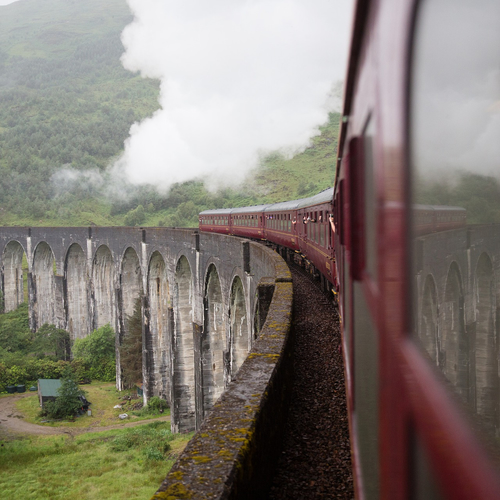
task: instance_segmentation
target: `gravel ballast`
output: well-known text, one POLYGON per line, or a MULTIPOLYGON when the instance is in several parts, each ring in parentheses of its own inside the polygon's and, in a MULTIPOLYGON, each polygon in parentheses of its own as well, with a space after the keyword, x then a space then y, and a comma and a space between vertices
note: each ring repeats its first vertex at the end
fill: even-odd
POLYGON ((349 435, 339 321, 336 309, 332 303, 307 276, 303 275, 300 270, 292 269, 294 297, 293 326, 295 333, 294 366, 294 380, 292 394, 292 401, 285 433, 284 445, 269 498, 273 500, 292 499, 347 499, 354 498, 349 435))

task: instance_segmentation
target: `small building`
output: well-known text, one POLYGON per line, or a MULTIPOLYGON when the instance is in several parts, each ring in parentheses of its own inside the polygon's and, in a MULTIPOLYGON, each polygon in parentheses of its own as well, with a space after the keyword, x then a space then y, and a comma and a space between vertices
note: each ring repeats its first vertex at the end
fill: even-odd
POLYGON ((61 379, 38 379, 38 395, 41 408, 45 402, 50 401, 54 401, 59 395, 58 390, 61 386, 61 379))

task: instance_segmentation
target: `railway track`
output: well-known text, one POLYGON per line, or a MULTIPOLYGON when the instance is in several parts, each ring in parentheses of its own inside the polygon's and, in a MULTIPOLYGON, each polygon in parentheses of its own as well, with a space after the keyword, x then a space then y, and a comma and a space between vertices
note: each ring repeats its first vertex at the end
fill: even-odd
POLYGON ((305 272, 293 265, 292 270, 294 295, 293 325, 295 333, 294 364, 294 378, 291 404, 282 452, 269 498, 273 500, 292 499, 314 499, 337 498, 346 499, 354 497, 350 447, 339 320, 336 308, 305 272))

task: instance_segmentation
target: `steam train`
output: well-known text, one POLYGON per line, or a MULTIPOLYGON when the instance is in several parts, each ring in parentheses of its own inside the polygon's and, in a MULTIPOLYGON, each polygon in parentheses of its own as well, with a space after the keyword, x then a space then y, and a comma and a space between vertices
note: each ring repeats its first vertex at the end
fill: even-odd
MULTIPOLYGON (((304 259, 309 270, 321 279, 325 290, 330 289, 337 293, 338 289, 337 271, 335 266, 334 229, 330 221, 332 215, 335 222, 333 198, 333 188, 329 188, 311 197, 277 203, 244 207, 207 210, 199 213, 199 230, 206 232, 213 232, 249 238, 269 242, 279 250, 287 250, 297 252, 300 259, 304 259)), ((465 227, 466 222, 466 209, 459 207, 448 206, 414 205, 412 209, 416 218, 415 228, 419 235, 465 227)))
MULTIPOLYGON (((500 422, 500 316, 493 310, 500 301, 500 279, 494 267, 495 238, 490 239, 479 257, 475 256, 464 208, 449 206, 449 190, 466 170, 498 173, 498 156, 494 153, 500 133, 498 81, 500 53, 500 3, 487 0, 356 0, 342 116, 334 188, 310 198, 263 206, 201 212, 199 229, 265 240, 302 254, 335 289, 338 285, 356 497, 362 499, 500 499, 499 448, 500 422), (432 239, 433 270, 445 269, 444 278, 437 282, 431 273, 423 275, 422 258, 432 239), (460 261, 452 235, 460 231, 467 258, 460 261), (427 178, 443 188, 432 191, 437 206, 425 205, 429 189, 427 178), (333 212, 336 231, 333 235, 328 220, 333 212), (468 285, 473 292, 463 292, 468 285)), ((483 241, 496 229, 492 224, 482 229, 483 241)))
POLYGON ((277 249, 298 252, 302 259, 306 259, 309 268, 320 276, 325 289, 332 285, 337 285, 334 263, 333 235, 329 221, 332 210, 333 187, 312 197, 279 203, 247 207, 204 211, 199 214, 199 227, 201 231, 210 232, 216 232, 267 241, 273 244, 277 249))

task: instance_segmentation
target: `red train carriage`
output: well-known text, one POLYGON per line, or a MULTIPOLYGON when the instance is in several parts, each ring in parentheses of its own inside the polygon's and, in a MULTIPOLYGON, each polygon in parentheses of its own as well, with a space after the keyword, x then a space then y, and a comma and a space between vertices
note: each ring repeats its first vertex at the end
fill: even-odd
POLYGON ((204 211, 199 214, 199 229, 206 232, 214 232, 226 234, 230 234, 231 220, 231 209, 216 209, 212 210, 208 210, 204 211))
POLYGON ((199 227, 201 231, 216 232, 257 239, 265 239, 280 248, 287 248, 301 253, 313 272, 317 272, 323 283, 325 289, 331 289, 327 282, 336 287, 337 282, 334 265, 333 234, 329 221, 329 216, 332 212, 332 201, 333 189, 331 188, 311 197, 268 205, 262 205, 229 209, 219 209, 203 211, 199 215, 199 227))
POLYGON ((297 210, 301 200, 293 200, 269 205, 264 209, 265 231, 266 239, 284 247, 287 247, 293 250, 299 250, 299 226, 297 214, 297 210))
POLYGON ((500 280, 494 264, 500 256, 500 226, 496 212, 476 195, 473 199, 462 179, 499 178, 499 117, 500 3, 486 0, 357 0, 342 119, 334 199, 337 226, 336 259, 340 282, 340 305, 357 498, 370 499, 500 499, 499 461, 500 409, 499 318, 496 305, 500 302, 500 280), (450 195, 458 185, 461 197, 487 225, 468 227, 463 208, 414 209, 431 195, 439 205, 449 205, 450 195))
POLYGON ((415 234, 420 235, 441 231, 455 229, 466 225, 466 210, 460 207, 446 206, 418 205, 412 206, 415 234))
POLYGON ((265 239, 265 223, 263 211, 267 205, 257 205, 257 206, 234 208, 231 211, 232 229, 231 234, 256 239, 265 239))

